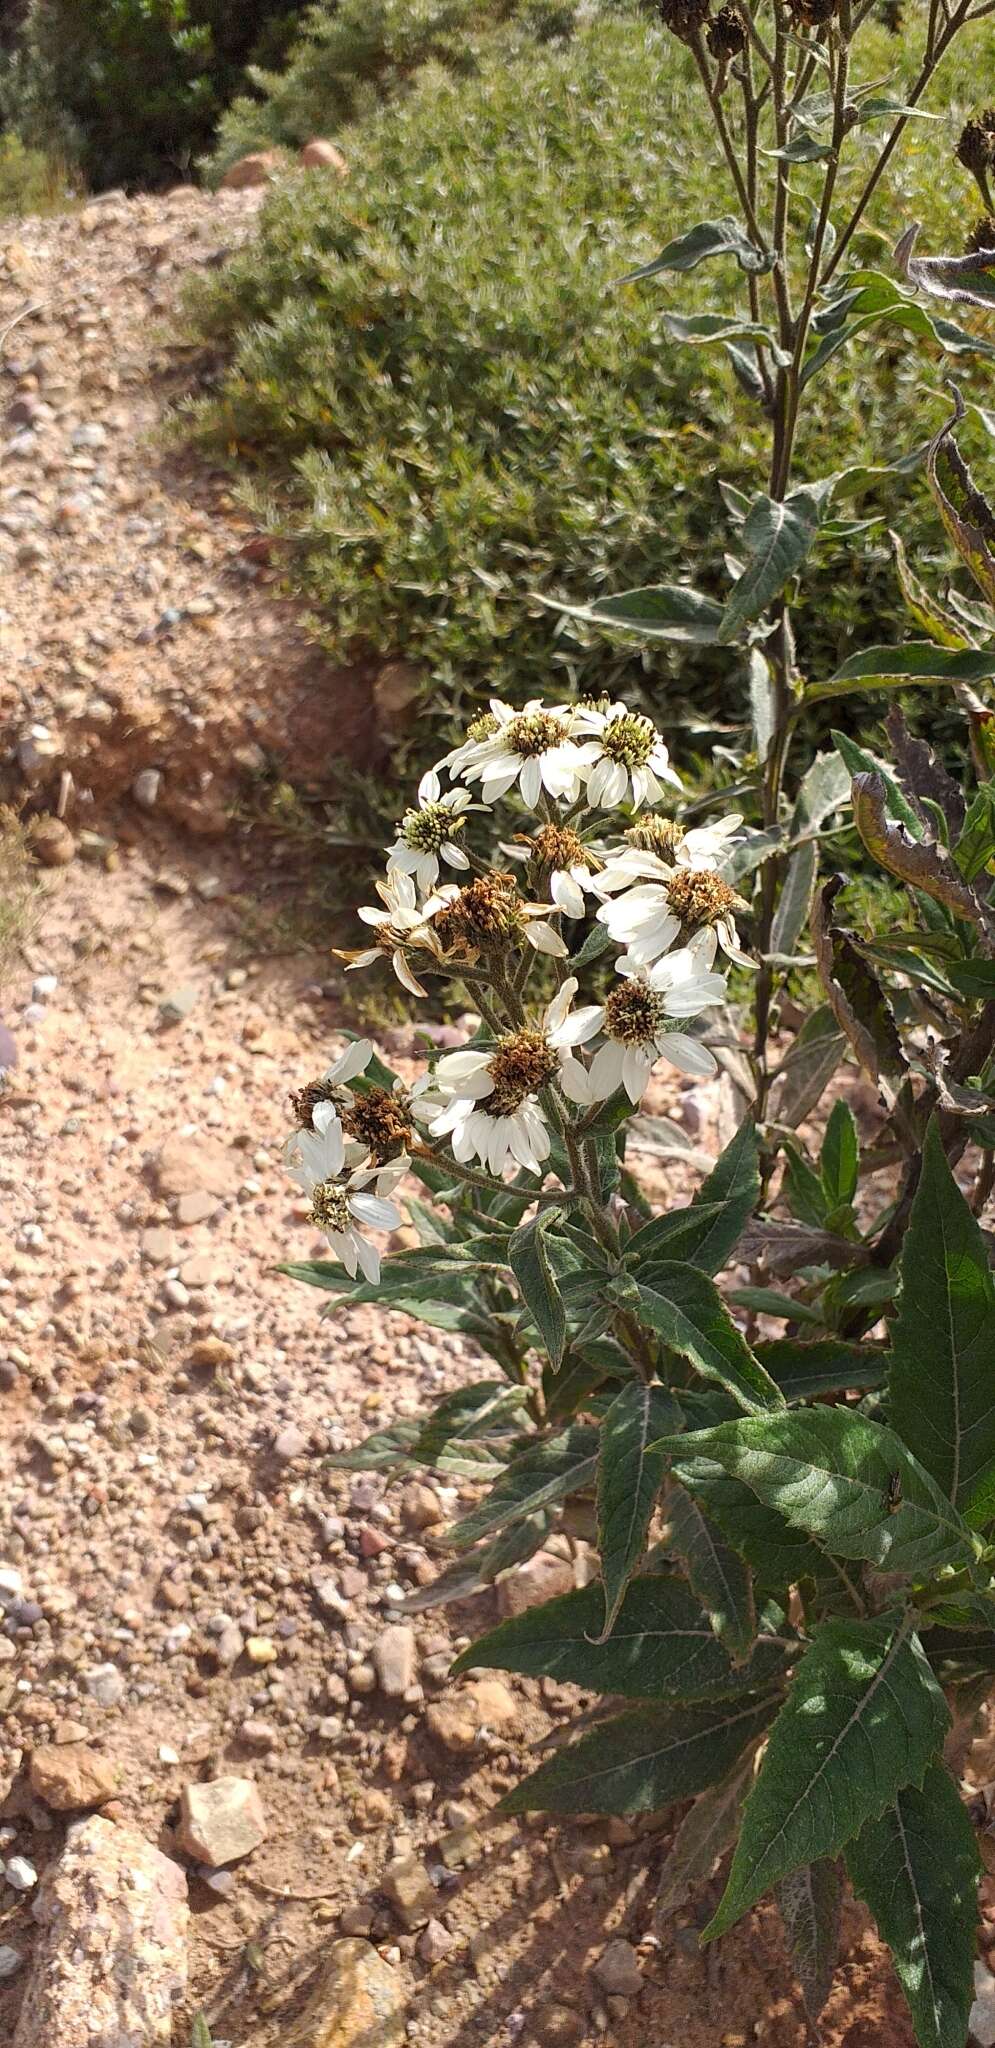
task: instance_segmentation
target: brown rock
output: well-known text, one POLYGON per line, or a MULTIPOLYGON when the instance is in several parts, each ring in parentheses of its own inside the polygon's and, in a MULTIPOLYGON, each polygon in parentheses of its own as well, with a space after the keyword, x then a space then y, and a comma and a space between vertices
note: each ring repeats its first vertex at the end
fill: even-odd
POLYGON ((30 829, 31 846, 36 858, 43 866, 56 867, 71 864, 76 852, 76 843, 70 830, 61 820, 47 816, 41 816, 35 819, 30 829))
POLYGON ((188 1915, 185 1873, 132 1827, 93 1817, 71 1827, 61 1857, 47 1869, 33 1909, 41 1930, 12 2048, 98 2048, 100 2043, 141 2043, 143 2048, 167 2048, 173 2037, 174 2005, 185 1993, 187 1970, 186 1940, 188 1915))
POLYGON ((404 1989, 398 1975, 367 1942, 357 1939, 340 1939, 330 1945, 324 1976, 289 2036, 285 2036, 286 2048, 406 2048, 404 1989))
POLYGON ((301 148, 300 159, 303 166, 310 167, 322 167, 332 170, 340 178, 346 178, 349 173, 348 161, 338 149, 328 140, 321 138, 313 138, 301 148))
POLYGON ((404 1926, 410 1930, 423 1926, 432 1916, 438 1902, 434 1888, 424 1866, 418 1857, 411 1855, 398 1857, 388 1864, 381 1880, 380 1887, 404 1926))
POLYGON ((279 157, 277 151, 269 151, 252 153, 234 163, 222 177, 220 190, 238 190, 271 182, 278 167, 279 157))
POLYGON ((571 1563, 541 1550, 498 1582, 498 1605, 502 1617, 510 1618, 559 1595, 574 1590, 574 1578, 571 1563))
POLYGON ((154 1161, 154 1173, 158 1192, 165 1197, 176 1197, 198 1190, 205 1190, 219 1197, 232 1191, 239 1179, 239 1165, 233 1153, 218 1140, 206 1135, 187 1136, 176 1132, 164 1141, 154 1161))
POLYGON ((118 1788, 117 1771, 112 1762, 92 1748, 79 1742, 66 1745, 50 1745, 37 1748, 32 1752, 29 1771, 31 1790, 52 1810, 60 1812, 80 1811, 102 1805, 114 1796, 118 1788))
POLYGON ((186 1854, 213 1867, 223 1866, 249 1854, 265 1840, 267 1828, 259 1793, 252 1780, 231 1776, 187 1786, 182 1793, 180 1820, 176 1835, 178 1845, 186 1854))
POLYGON ((210 1336, 198 1340, 192 1345, 187 1360, 192 1366, 200 1368, 217 1368, 232 1363, 236 1356, 235 1348, 217 1336, 210 1336))

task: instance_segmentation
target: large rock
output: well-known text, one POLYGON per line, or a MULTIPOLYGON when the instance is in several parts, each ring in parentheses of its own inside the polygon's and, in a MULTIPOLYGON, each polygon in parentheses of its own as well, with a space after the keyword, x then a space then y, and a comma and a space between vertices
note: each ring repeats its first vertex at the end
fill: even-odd
POLYGON ((348 161, 333 143, 323 138, 313 138, 301 148, 301 163, 306 167, 326 168, 332 171, 340 178, 347 178, 349 171, 348 161))
POLYGON ((70 1828, 62 1855, 46 1872, 33 1909, 41 1932, 12 2048, 166 2048, 173 2038, 174 2007, 186 1990, 188 1912, 184 1872, 132 1827, 93 1817, 70 1828))
POLYGON ((516 1569, 510 1571, 497 1582, 498 1607, 502 1617, 512 1618, 553 1598, 574 1590, 574 1575, 571 1563, 541 1549, 516 1569))
POLYGON ((80 1811, 103 1804, 114 1796, 117 1790, 117 1773, 112 1761, 87 1745, 74 1742, 39 1747, 32 1752, 29 1769, 30 1789, 50 1809, 61 1812, 80 1811))
POLYGON ((221 190, 237 190, 267 184, 272 181, 279 164, 278 152, 266 151, 250 154, 231 165, 221 180, 221 190))
POLYGON ((403 1986, 398 1972, 385 1963, 371 1944, 359 1939, 340 1939, 331 1944, 322 1978, 299 2020, 285 2039, 285 2048, 405 2048, 406 2038, 403 1986))
POLYGON ((218 1140, 207 1135, 174 1133, 164 1141, 155 1158, 154 1172, 158 1193, 167 1198, 178 1197, 200 1191, 219 1197, 232 1193, 239 1179, 239 1164, 236 1156, 218 1140))
POLYGON ((210 1782, 187 1785, 181 1797, 181 1815, 177 1833, 177 1843, 185 1853, 212 1867, 223 1866, 247 1855, 262 1843, 266 1835, 266 1822, 258 1790, 252 1780, 229 1775, 210 1782))

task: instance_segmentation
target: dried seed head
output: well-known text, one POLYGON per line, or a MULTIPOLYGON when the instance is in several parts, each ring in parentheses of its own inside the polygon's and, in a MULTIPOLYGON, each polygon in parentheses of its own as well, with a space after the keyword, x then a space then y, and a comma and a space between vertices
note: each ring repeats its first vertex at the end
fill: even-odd
POLYGON ((291 1093, 289 1099, 298 1129, 305 1130, 313 1128, 313 1111, 318 1104, 337 1101, 337 1094, 334 1086, 321 1081, 311 1081, 297 1091, 291 1093))
POLYGON ((659 15, 663 24, 682 40, 691 41, 709 18, 709 0, 658 0, 659 15))
POLYGON ((965 253, 969 254, 986 253, 995 251, 995 216, 986 215, 977 222, 966 238, 965 253))
POLYGON ((351 1219, 346 1190, 333 1181, 327 1180, 315 1186, 312 1198, 311 1219, 319 1228, 341 1232, 349 1230, 351 1219))
POLYGON ((539 868, 551 870, 564 870, 577 865, 592 864, 580 838, 572 829, 553 823, 542 826, 531 841, 532 860, 539 868))
POLYGON ((409 1114, 409 1098, 404 1094, 395 1095, 380 1086, 374 1086, 354 1096, 342 1115, 343 1127, 349 1135, 361 1142, 377 1165, 385 1164, 407 1148, 412 1136, 409 1114))
POLYGON ((513 876, 499 871, 478 878, 464 888, 434 916, 434 929, 444 950, 465 952, 497 947, 520 934, 525 929, 520 900, 513 876))
POLYGON ((746 31, 742 17, 735 7, 727 4, 722 6, 708 24, 706 32, 706 41, 710 53, 718 59, 734 57, 742 52, 746 43, 746 31))
POLYGON ((454 813, 451 806, 439 802, 427 804, 419 809, 410 809, 404 815, 399 828, 401 838, 412 851, 421 854, 438 854, 444 844, 457 840, 465 828, 466 820, 464 815, 454 813))
POLYGON ((789 10, 798 25, 811 29, 823 26, 834 18, 838 8, 839 0, 788 0, 789 10))
POLYGON ((566 721, 549 712, 521 713, 505 726, 502 737, 506 740, 508 751, 524 758, 534 758, 562 744, 569 736, 569 727, 566 721))
POLYGON ((664 1000, 661 994, 633 977, 617 982, 606 998, 604 1028, 607 1035, 617 1042, 630 1047, 652 1045, 658 1033, 666 1027, 667 1020, 664 1000))
POLYGON ((657 736, 651 721, 639 714, 625 713, 617 716, 608 723, 600 737, 601 750, 612 760, 630 769, 644 766, 652 753, 657 736))
POLYGON ((628 843, 639 850, 651 852, 663 859, 668 859, 679 847, 686 836, 682 827, 676 820, 646 812, 636 819, 623 835, 628 843))
POLYGON ((500 1039, 488 1064, 494 1083, 493 1092, 480 1104, 488 1114, 498 1117, 513 1114, 527 1097, 536 1093, 554 1078, 558 1069, 557 1055, 540 1032, 525 1030, 500 1039))
POLYGON ((668 903, 674 914, 680 918, 683 929, 688 933, 715 922, 729 913, 738 901, 735 891, 714 872, 680 868, 675 870, 666 887, 668 903))
POLYGON ((992 131, 986 124, 987 116, 967 120, 956 146, 955 154, 960 163, 974 175, 983 174, 992 163, 993 139, 992 131))

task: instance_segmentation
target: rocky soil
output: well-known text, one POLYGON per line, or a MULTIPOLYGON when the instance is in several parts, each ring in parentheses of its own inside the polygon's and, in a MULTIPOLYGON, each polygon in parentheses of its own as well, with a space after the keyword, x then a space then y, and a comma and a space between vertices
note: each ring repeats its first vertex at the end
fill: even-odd
MULTIPOLYGON (((452 1654, 504 1606, 584 1581, 585 1546, 563 1536, 497 1595, 405 1620, 400 1602, 434 1576, 454 1490, 335 1472, 327 1454, 481 1370, 458 1341, 365 1306, 322 1321, 315 1295, 276 1274, 275 1262, 313 1244, 280 1162, 288 1090, 319 1070, 339 1043, 326 957, 252 950, 244 916, 267 882, 255 843, 232 827, 232 798, 261 762, 322 764, 343 743, 376 756, 375 677, 330 672, 276 592, 267 556, 215 477, 183 474, 150 436, 179 382, 166 318, 185 270, 215 258, 250 226, 256 194, 181 191, 157 202, 110 199, 66 220, 18 224, 0 279, 3 439, 0 535, 4 788, 56 820, 38 918, 0 998, 18 1055, 0 1099, 0 1714, 0 2024, 20 2048, 97 2039, 79 1996, 94 1941, 124 1999, 143 1996, 145 2037, 187 2048, 197 2012, 231 2048, 570 2047, 604 2041, 618 2048, 801 2048, 807 2030, 772 1910, 762 1909, 705 1956, 697 1948, 718 1884, 662 1925, 653 1914, 668 1828, 504 1823, 492 1813, 501 1791, 585 1700, 572 1689, 490 1676, 449 1681, 452 1654), (130 1943, 144 1965, 137 1991, 125 1963, 130 1943)), ((824 2026, 828 2048, 907 2048, 911 2038, 896 1989, 860 1909, 849 1909, 843 1969, 824 2026)), ((705 1146, 717 1142, 713 1106, 698 1092, 666 1101, 705 1146)))

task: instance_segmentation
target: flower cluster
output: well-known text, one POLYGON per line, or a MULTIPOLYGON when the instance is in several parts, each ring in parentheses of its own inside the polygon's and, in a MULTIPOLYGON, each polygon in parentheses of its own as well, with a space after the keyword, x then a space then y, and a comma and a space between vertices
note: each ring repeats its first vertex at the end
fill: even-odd
POLYGON ((356 1231, 356 1221, 383 1220, 416 1120, 429 1153, 447 1140, 457 1165, 500 1176, 508 1164, 541 1175, 552 1152, 554 1132, 583 1131, 602 1103, 621 1090, 637 1105, 660 1059, 692 1077, 715 1072, 715 1056, 688 1025, 724 1002, 727 985, 716 955, 745 965, 734 914, 746 908, 726 874, 743 821, 736 815, 688 828, 660 809, 667 789, 681 789, 664 740, 649 718, 604 698, 549 706, 535 699, 519 711, 499 700, 419 783, 418 802, 400 821, 377 892, 381 901, 358 911, 374 943, 343 958, 354 969, 388 957, 403 986, 420 997, 425 971, 456 974, 473 994, 482 1022, 471 1046, 443 1055, 402 1101, 365 1084, 350 1108, 338 1099, 343 1085, 365 1070, 362 1048, 352 1047, 326 1078, 294 1099, 304 1130, 294 1140, 293 1168, 314 1196, 313 1213, 345 1262, 375 1257, 356 1231), (615 982, 600 1003, 578 1003, 570 946, 590 960, 615 943, 615 982), (518 830, 497 843, 506 868, 476 853, 477 821, 505 802, 518 809, 518 830), (545 955, 557 984, 553 999, 538 1008, 526 999, 529 955, 545 955), (444 865, 461 877, 442 880, 444 865))
POLYGON ((381 1089, 354 1098, 347 1085, 364 1073, 373 1055, 372 1045, 364 1040, 352 1043, 319 1082, 309 1084, 291 1099, 299 1124, 287 1142, 283 1158, 290 1176, 311 1198, 311 1219, 323 1232, 351 1278, 361 1271, 365 1280, 376 1286, 380 1276, 380 1252, 361 1233, 359 1226, 390 1232, 400 1226, 402 1216, 388 1198, 408 1170, 409 1157, 403 1148, 387 1161, 381 1154, 381 1134, 388 1148, 403 1133, 394 1099, 381 1089), (380 1096, 390 1113, 381 1115, 382 1132, 370 1127, 365 1133, 368 1145, 352 1134, 355 1129, 355 1106, 370 1102, 372 1096, 380 1096))

